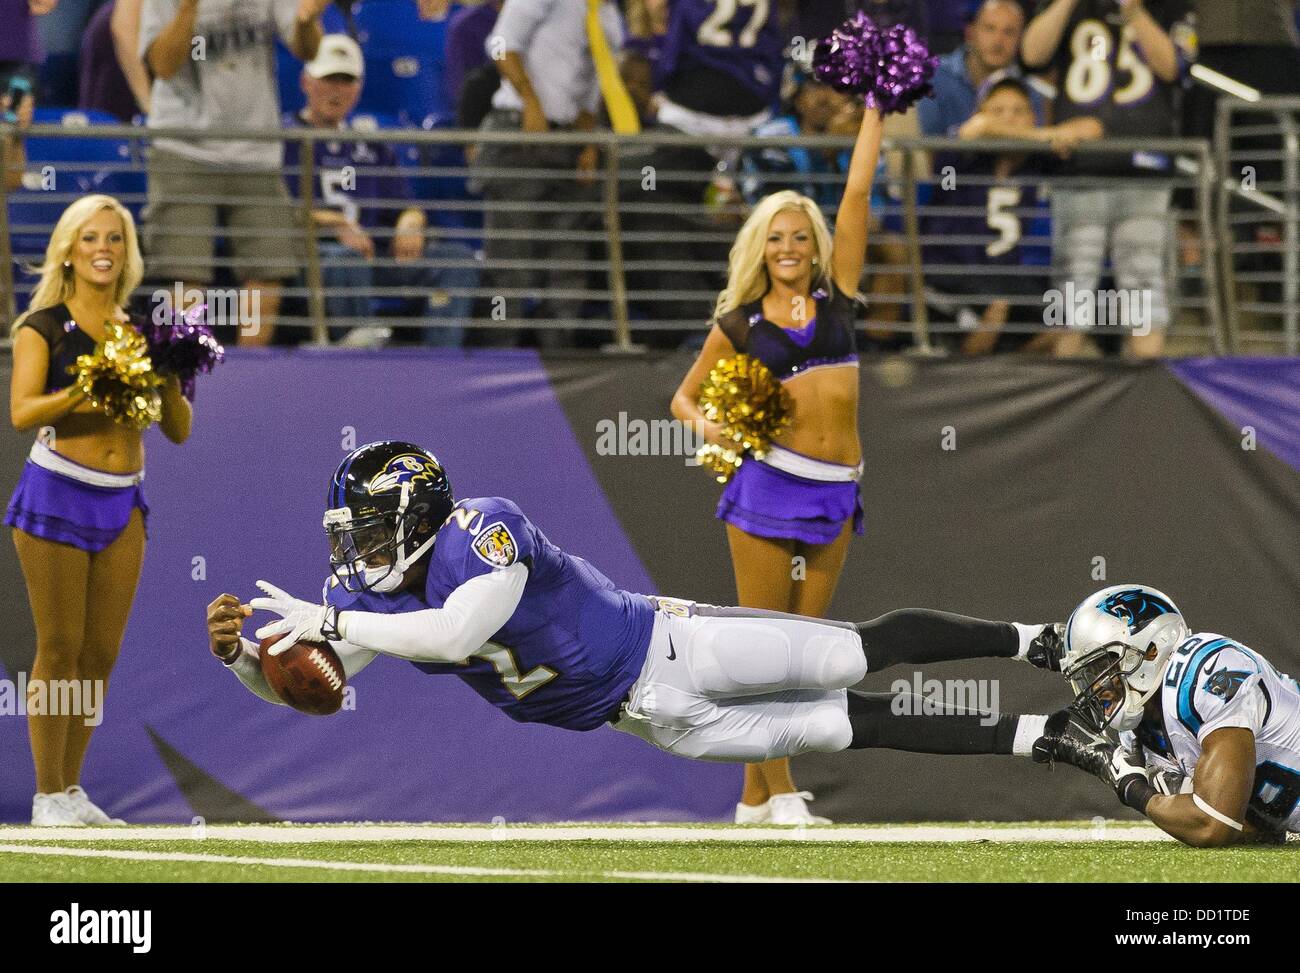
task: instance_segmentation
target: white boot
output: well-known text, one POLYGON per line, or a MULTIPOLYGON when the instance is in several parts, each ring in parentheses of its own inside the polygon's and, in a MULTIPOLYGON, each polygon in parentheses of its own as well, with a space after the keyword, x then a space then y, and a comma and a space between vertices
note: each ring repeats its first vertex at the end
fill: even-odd
POLYGON ((66 793, 41 794, 34 794, 31 825, 43 827, 84 827, 85 823, 81 818, 76 807, 66 793))
POLYGON ((770 800, 770 823, 780 825, 806 826, 811 825, 826 825, 831 823, 829 819, 813 815, 809 810, 805 802, 813 799, 813 795, 808 791, 774 795, 770 800))
POLYGON ((77 785, 72 785, 63 792, 83 824, 92 825, 124 826, 126 822, 121 819, 112 818, 90 800, 84 789, 77 785))
POLYGON ((757 805, 750 805, 743 803, 737 803, 735 813, 735 824, 761 824, 770 823, 770 801, 757 805))

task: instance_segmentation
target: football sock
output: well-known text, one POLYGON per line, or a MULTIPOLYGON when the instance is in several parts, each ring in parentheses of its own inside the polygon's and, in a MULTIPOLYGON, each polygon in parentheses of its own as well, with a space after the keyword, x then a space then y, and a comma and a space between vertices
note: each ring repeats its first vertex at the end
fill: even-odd
POLYGON ((920 665, 951 660, 987 657, 1015 657, 1020 649, 1021 636, 1013 624, 986 620, 946 612, 924 609, 900 609, 855 626, 862 640, 869 671, 873 672, 901 663, 920 665))
POLYGON ((1018 638, 1018 647, 1014 657, 1021 660, 1026 660, 1028 651, 1031 643, 1041 632, 1046 626, 1042 624, 1029 625, 1013 622, 1018 638))
POLYGON ((1027 715, 1019 717, 1016 728, 1012 748, 1012 754, 1020 756, 1031 756, 1034 743, 1043 736, 1047 719, 1046 715, 1027 715))
POLYGON ((896 702, 897 696, 889 693, 860 693, 850 690, 848 694, 848 713, 853 732, 850 749, 884 748, 921 753, 948 754, 1012 754, 1021 717, 1011 714, 980 714, 945 706, 939 707, 943 712, 934 712, 936 704, 913 695, 901 704, 896 702))

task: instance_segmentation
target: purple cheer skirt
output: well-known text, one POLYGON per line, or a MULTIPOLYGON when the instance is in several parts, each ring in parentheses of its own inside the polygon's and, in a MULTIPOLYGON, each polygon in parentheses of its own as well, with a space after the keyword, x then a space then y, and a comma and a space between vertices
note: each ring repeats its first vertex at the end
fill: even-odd
POLYGON ((103 487, 84 483, 70 476, 44 468, 29 460, 25 464, 6 513, 4 523, 34 536, 55 542, 67 544, 92 553, 103 550, 117 538, 127 526, 133 510, 138 507, 147 518, 148 510, 141 484, 118 487, 103 487))
POLYGON ((716 512, 718 518, 756 536, 796 540, 816 544, 830 543, 838 538, 846 521, 852 518, 854 533, 864 534, 864 515, 858 482, 829 482, 797 476, 747 457, 726 485, 716 512))

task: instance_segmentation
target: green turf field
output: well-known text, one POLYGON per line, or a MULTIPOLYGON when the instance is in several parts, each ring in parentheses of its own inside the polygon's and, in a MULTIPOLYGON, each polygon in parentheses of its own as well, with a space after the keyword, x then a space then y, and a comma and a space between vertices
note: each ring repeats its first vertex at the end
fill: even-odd
MULTIPOLYGON (((0 881, 144 882, 589 881, 766 881, 779 880, 1086 882, 1114 881, 1117 875, 1156 882, 1292 882, 1300 880, 1300 846, 1198 850, 1161 840, 1149 829, 1130 828, 1104 835, 1088 825, 956 825, 878 828, 825 828, 783 840, 747 839, 737 829, 684 826, 646 830, 644 838, 603 839, 600 826, 582 826, 563 831, 529 826, 433 828, 444 840, 419 838, 420 829, 371 827, 363 840, 333 840, 329 827, 298 825, 254 829, 257 840, 242 839, 240 829, 213 827, 222 837, 184 837, 186 829, 170 829, 175 836, 142 838, 142 829, 97 829, 90 840, 84 831, 53 840, 15 839, 24 829, 0 828, 0 881), (947 840, 907 840, 934 835, 933 828, 948 829, 947 840)), ((619 835, 638 834, 623 826, 619 835)))

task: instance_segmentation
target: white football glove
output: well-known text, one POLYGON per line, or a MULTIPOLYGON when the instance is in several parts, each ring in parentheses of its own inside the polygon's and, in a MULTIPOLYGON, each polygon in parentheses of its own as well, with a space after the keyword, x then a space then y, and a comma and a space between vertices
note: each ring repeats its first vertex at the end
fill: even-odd
POLYGON ((1117 746, 1110 755, 1108 771, 1112 785, 1119 789, 1122 781, 1134 775, 1141 776, 1145 782, 1147 778, 1145 766, 1140 755, 1117 746))
POLYGON ((1147 766, 1147 775, 1150 782, 1159 794, 1169 796, 1190 792, 1190 786, 1191 778, 1176 769, 1153 766, 1147 766))
POLYGON ((257 638, 264 639, 284 633, 290 633, 268 650, 268 656, 277 656, 299 641, 323 642, 328 640, 337 641, 341 638, 337 625, 337 607, 316 604, 295 598, 270 583, 258 580, 257 586, 269 596, 250 599, 249 606, 255 610, 268 610, 280 615, 281 619, 263 626, 256 631, 257 638))
POLYGON ((1121 748, 1114 748, 1104 769, 1103 779, 1110 783, 1121 803, 1133 808, 1141 813, 1145 813, 1145 805, 1151 794, 1155 793, 1154 789, 1148 781, 1147 773, 1141 755, 1121 748))

